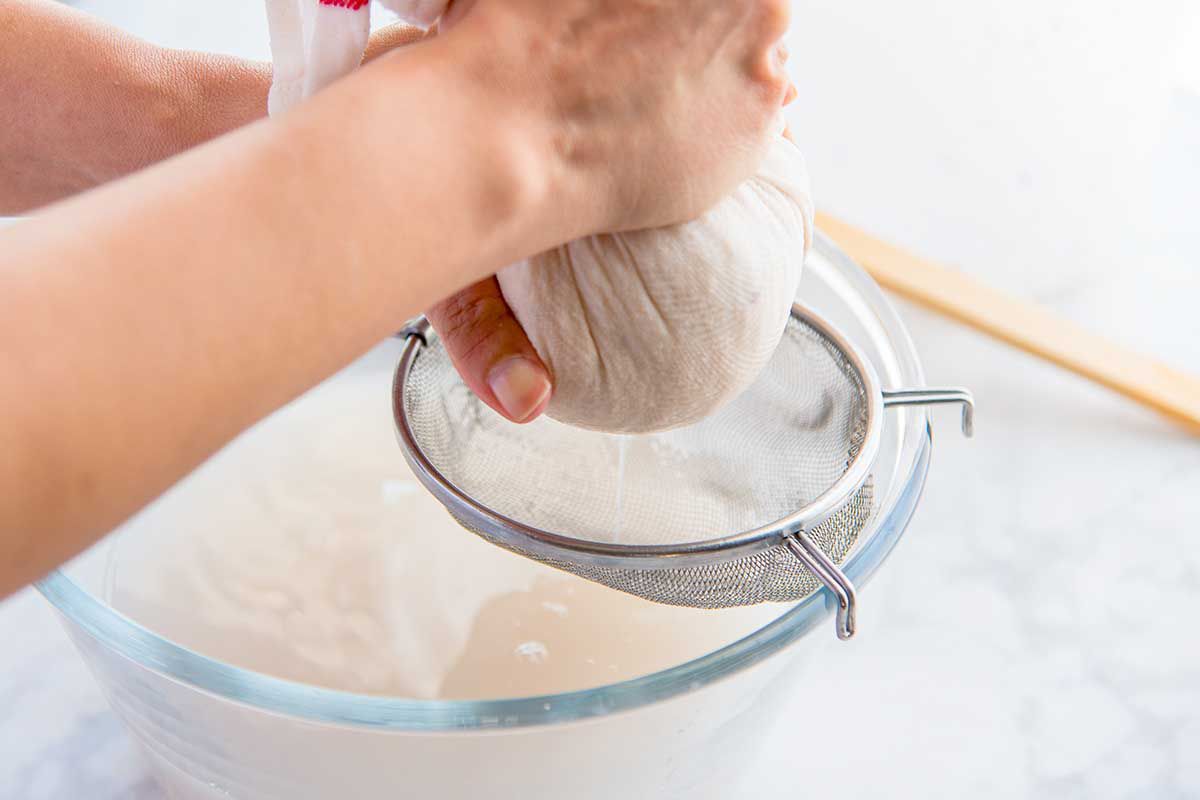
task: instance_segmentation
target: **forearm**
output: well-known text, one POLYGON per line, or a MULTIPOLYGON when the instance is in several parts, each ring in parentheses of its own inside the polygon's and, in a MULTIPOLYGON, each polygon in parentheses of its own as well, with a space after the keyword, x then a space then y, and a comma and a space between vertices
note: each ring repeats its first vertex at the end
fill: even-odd
POLYGON ((0 408, 0 594, 43 572, 107 531, 253 422, 323 378, 390 333, 406 318, 470 282, 573 233, 556 229, 548 185, 527 154, 541 133, 505 119, 506 107, 471 96, 470 80, 455 77, 459 54, 420 44, 368 67, 281 120, 262 122, 125 180, 57 206, 0 234, 0 408), (399 127, 391 118, 421 121, 399 127), (372 154, 396 154, 380 162, 372 154))
POLYGON ((232 58, 156 47, 72 9, 47 0, 0 0, 0 215, 21 213, 128 174, 263 116, 270 79, 270 66, 232 58))

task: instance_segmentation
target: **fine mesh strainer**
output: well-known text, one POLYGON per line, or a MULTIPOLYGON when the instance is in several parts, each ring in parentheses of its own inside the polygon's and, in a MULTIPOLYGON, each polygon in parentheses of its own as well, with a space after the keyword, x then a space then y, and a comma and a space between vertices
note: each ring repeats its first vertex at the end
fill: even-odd
POLYGON ((882 390, 871 363, 814 312, 796 304, 774 358, 753 386, 717 413, 699 423, 658 434, 621 436, 579 429, 543 417, 526 425, 511 424, 482 403, 462 382, 426 320, 420 319, 400 334, 407 339, 395 376, 393 404, 399 442, 416 476, 464 527, 494 544, 596 582, 661 603, 708 608, 800 600, 824 584, 838 601, 837 633, 847 639, 855 630, 855 589, 837 565, 845 560, 873 511, 872 467, 882 438, 885 406, 942 403, 962 403, 962 432, 971 436, 974 406, 969 392, 959 389, 882 390))

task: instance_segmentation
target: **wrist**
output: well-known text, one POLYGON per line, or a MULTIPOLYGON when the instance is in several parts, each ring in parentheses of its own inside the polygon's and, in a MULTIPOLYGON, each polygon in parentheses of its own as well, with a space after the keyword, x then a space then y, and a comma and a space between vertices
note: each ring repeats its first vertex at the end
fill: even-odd
POLYGON ((514 254, 505 264, 524 258, 580 235, 571 213, 575 198, 573 174, 562 157, 559 135, 544 92, 540 91, 525 55, 518 60, 496 43, 503 36, 499 31, 461 24, 443 37, 428 44, 441 48, 437 55, 442 95, 455 100, 459 121, 454 127, 476 152, 477 168, 485 170, 494 196, 494 210, 502 213, 517 239, 513 241, 514 254))
POLYGON ((438 180, 431 191, 461 204, 462 220, 473 234, 458 241, 477 257, 468 277, 475 281, 506 265, 572 238, 575 232, 570 216, 562 212, 569 185, 554 148, 553 130, 528 87, 505 82, 492 71, 486 47, 456 29, 451 33, 393 53, 363 68, 356 77, 361 98, 354 111, 371 122, 353 131, 354 140, 367 139, 359 153, 380 153, 393 170, 374 168, 379 179, 394 186, 399 175, 407 185, 421 178, 416 170, 435 172, 438 180))
POLYGON ((587 140, 588 126, 577 119, 591 112, 577 108, 575 119, 565 107, 553 74, 537 55, 553 45, 544 39, 545 32, 530 33, 523 24, 510 24, 501 4, 491 4, 492 15, 473 13, 454 30, 460 50, 460 63, 466 65, 467 80, 474 81, 481 98, 478 105, 495 107, 491 113, 519 138, 512 142, 512 150, 523 153, 541 177, 542 187, 539 223, 547 235, 537 252, 605 229, 611 215, 607 165, 596 158, 595 143, 587 140))

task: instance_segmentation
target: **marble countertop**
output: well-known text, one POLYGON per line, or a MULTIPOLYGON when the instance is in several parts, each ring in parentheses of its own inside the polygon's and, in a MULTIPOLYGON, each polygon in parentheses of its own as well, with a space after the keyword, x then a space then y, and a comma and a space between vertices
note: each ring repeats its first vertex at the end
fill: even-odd
MULTIPOLYGON (((806 721, 821 720, 831 734, 808 751, 802 785, 818 797, 1179 798, 1200 796, 1200 442, 1120 397, 901 302, 932 384, 963 384, 975 390, 979 408, 977 438, 961 440, 949 412, 936 420, 934 459, 925 495, 906 539, 863 598, 860 636, 851 644, 826 648, 818 696, 804 693, 806 721)), ((857 3, 814 0, 797 7, 790 44, 800 98, 789 115, 808 156, 820 205, 845 218, 1179 367, 1200 373, 1200 63, 1200 9, 1190 0, 1129 4, 1106 0, 1010 0, 1001 12, 968 9, 950 0, 857 3)), ((102 800, 161 797, 136 752, 41 597, 28 589, 0 605, 0 798, 87 798, 102 800)), ((255 3, 184 4, 99 0, 78 4, 165 43, 264 57, 266 28, 255 3)), ((763 754, 762 774, 788 775, 792 755, 781 745, 763 754)), ((785 796, 767 780, 762 796, 785 796)))

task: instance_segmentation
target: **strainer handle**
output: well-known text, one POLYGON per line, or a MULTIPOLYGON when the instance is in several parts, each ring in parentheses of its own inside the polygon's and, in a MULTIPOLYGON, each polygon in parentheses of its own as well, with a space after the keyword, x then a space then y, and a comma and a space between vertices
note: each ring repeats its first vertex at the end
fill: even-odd
POLYGON ((404 328, 395 334, 395 337, 406 341, 410 338, 414 337, 418 338, 423 346, 428 345, 428 333, 432 325, 425 316, 421 315, 408 321, 404 328))
POLYGON ((960 404, 962 408, 961 426, 963 434, 968 437, 974 436, 974 402, 972 394, 967 389, 957 388, 928 388, 924 389, 881 391, 884 407, 895 406, 941 404, 960 404))
POLYGON ((833 593, 838 603, 836 618, 836 631, 839 639, 844 640, 850 639, 856 632, 856 590, 850 580, 840 569, 807 535, 804 531, 800 530, 786 536, 784 542, 793 555, 797 558, 833 593))

